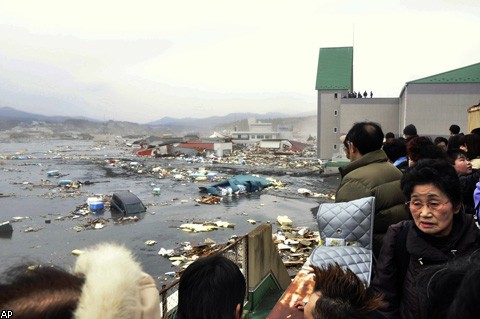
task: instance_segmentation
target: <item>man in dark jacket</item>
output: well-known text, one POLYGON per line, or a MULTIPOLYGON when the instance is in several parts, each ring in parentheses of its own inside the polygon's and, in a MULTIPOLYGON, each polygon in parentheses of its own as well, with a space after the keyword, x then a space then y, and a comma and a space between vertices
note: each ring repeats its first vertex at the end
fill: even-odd
POLYGON ((389 162, 387 156, 381 148, 384 135, 382 129, 377 123, 369 122, 355 123, 347 134, 344 142, 346 155, 352 163, 339 168, 342 180, 336 194, 335 202, 345 202, 369 196, 375 196, 375 211, 373 235, 373 249, 375 256, 378 256, 382 243, 383 238, 389 226, 409 218, 404 206, 405 199, 400 188, 401 172, 389 162))

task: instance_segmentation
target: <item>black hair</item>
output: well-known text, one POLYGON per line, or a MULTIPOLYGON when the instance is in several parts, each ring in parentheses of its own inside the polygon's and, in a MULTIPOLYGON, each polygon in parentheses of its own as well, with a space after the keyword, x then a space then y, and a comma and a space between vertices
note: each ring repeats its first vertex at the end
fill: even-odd
POLYGON ((384 135, 382 130, 379 124, 374 122, 360 122, 354 124, 347 134, 345 140, 350 142, 355 145, 359 152, 363 155, 367 153, 381 149, 383 141, 384 135))
POLYGON ((395 162, 398 158, 403 157, 407 155, 406 144, 405 140, 403 139, 394 139, 393 141, 387 142, 383 145, 383 149, 387 156, 391 162, 395 162))
POLYGON ((391 138, 395 138, 395 136, 393 132, 388 132, 385 134, 385 138, 387 139, 391 138))
POLYGON ((472 129, 470 133, 480 135, 480 127, 478 127, 473 129, 472 129))
POLYGON ((424 159, 417 162, 403 176, 401 182, 401 188, 406 198, 410 199, 415 186, 420 185, 432 184, 447 195, 453 206, 456 207, 462 203, 462 188, 456 172, 453 166, 444 159, 424 159))
POLYGON ((468 156, 466 152, 460 149, 450 149, 452 150, 447 150, 447 159, 451 165, 455 165, 455 162, 461 154, 462 155, 468 159, 468 156))
POLYGON ((58 267, 50 266, 41 266, 34 264, 25 263, 20 265, 14 266, 7 270, 2 276, 0 283, 0 309, 7 310, 12 310, 14 318, 29 319, 45 318, 60 319, 68 319, 72 318, 80 297, 82 288, 84 283, 84 279, 74 275, 58 267))
POLYGON ((434 139, 434 144, 437 145, 442 142, 447 146, 448 146, 448 141, 445 137, 439 136, 434 139))
POLYGON ((242 310, 246 291, 246 284, 245 279, 239 268, 234 262, 219 254, 215 254, 207 257, 200 258, 187 267, 180 279, 178 293, 178 304, 177 319, 218 319, 233 318, 238 303, 242 310))
POLYGON ((449 319, 458 318, 477 318, 480 311, 480 305, 477 301, 480 297, 480 287, 479 283, 480 273, 480 265, 478 255, 478 249, 447 263, 426 268, 424 272, 419 276, 420 287, 424 287, 425 291, 421 295, 425 295, 428 317, 434 319, 445 318, 449 319))
POLYGON ((449 127, 449 131, 453 134, 459 134, 460 132, 460 127, 458 125, 454 124, 453 124, 449 127))
POLYGON ((467 151, 468 158, 473 159, 474 159, 480 156, 480 136, 476 134, 466 134, 468 135, 461 136, 459 140, 461 145, 465 145, 467 147, 467 151))
POLYGON ((448 149, 457 149, 462 145, 461 141, 462 137, 461 135, 453 135, 449 137, 448 142, 448 146, 447 144, 448 149))

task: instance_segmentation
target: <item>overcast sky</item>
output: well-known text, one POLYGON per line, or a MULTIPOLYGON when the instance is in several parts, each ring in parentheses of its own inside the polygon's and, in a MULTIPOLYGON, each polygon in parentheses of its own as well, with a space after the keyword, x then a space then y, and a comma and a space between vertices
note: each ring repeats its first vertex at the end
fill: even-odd
POLYGON ((315 83, 319 49, 323 47, 354 46, 354 90, 372 90, 375 97, 398 97, 405 82, 480 62, 480 6, 477 0, 413 0, 401 1, 379 0, 245 0, 241 1, 215 0, 164 1, 160 0, 120 1, 8 0, 0 2, 0 106, 9 106, 20 110, 48 115, 79 115, 106 120, 124 120, 142 123, 166 117, 204 117, 239 112, 265 113, 275 111, 295 114, 316 111, 315 83))

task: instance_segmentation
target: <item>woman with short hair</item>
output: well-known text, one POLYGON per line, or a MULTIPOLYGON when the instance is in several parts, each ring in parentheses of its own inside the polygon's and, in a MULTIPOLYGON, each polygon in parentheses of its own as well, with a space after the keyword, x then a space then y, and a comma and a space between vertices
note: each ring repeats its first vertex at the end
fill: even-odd
POLYGON ((418 277, 431 265, 436 265, 445 263, 460 256, 469 254, 479 246, 479 232, 472 215, 463 214, 462 206, 462 195, 459 179, 452 165, 443 159, 425 159, 417 162, 403 177, 401 183, 402 190, 408 201, 405 206, 410 210, 412 220, 406 221, 390 226, 386 234, 377 264, 376 273, 372 283, 373 287, 382 294, 385 302, 381 309, 386 318, 428 318, 421 293, 423 289, 418 283, 418 277))

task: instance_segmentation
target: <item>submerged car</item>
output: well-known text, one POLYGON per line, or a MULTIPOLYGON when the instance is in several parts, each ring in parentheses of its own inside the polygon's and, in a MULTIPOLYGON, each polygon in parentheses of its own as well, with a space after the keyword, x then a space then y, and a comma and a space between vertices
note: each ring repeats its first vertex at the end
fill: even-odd
POLYGON ((136 195, 131 192, 127 190, 128 191, 118 191, 112 194, 111 205, 117 211, 126 215, 138 214, 146 211, 146 208, 140 199, 136 195))

